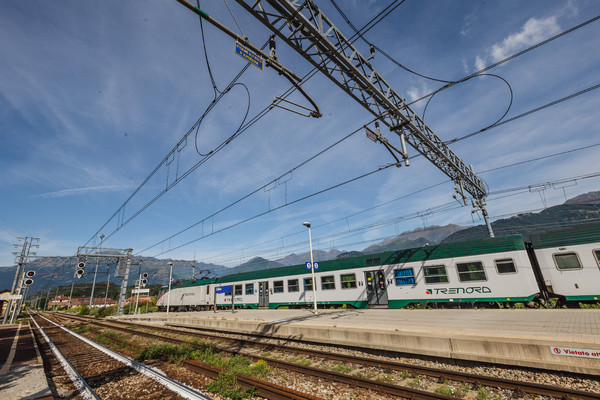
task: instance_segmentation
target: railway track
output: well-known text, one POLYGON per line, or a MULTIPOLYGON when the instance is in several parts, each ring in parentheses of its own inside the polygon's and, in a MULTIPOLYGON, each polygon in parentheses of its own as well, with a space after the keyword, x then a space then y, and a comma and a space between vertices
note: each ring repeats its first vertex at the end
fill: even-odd
MULTIPOLYGON (((304 393, 250 377, 242 376, 237 375, 237 382, 254 389, 255 395, 268 399, 277 400, 324 400, 319 397, 304 393)), ((194 372, 202 374, 211 378, 218 378, 224 370, 201 362, 190 360, 185 360, 184 364, 187 369, 194 372)), ((93 363, 97 362, 106 363, 108 359, 99 357, 94 353, 85 348, 81 350, 85 352, 88 361, 93 363)), ((144 347, 134 343, 129 343, 124 340, 114 337, 109 337, 110 340, 132 347, 140 349, 144 347)), ((49 317, 62 322, 72 319, 64 316, 53 315, 49 317)), ((179 398, 152 393, 149 398, 179 398)), ((129 359, 130 362, 137 365, 144 365, 133 361, 129 359)), ((134 398, 133 394, 121 398, 134 398)), ((201 398, 211 400, 208 396, 201 398)), ((65 327, 60 327, 62 330, 67 331, 65 327)), ((49 320, 42 316, 46 321, 50 322, 49 320)), ((149 394, 144 393, 144 398, 149 394)), ((119 398, 111 396, 107 398, 119 398)), ((101 333, 97 331, 93 333, 101 333)), ((195 398, 190 396, 189 398, 195 398)))
MULTIPOLYGON (((452 381, 470 385, 472 387, 487 387, 504 389, 511 391, 514 398, 526 394, 536 396, 548 396, 553 398, 578 399, 585 400, 600 399, 600 394, 580 391, 561 387, 492 377, 481 375, 421 366, 362 357, 353 356, 270 343, 266 343, 255 340, 226 338, 222 335, 184 331, 177 329, 153 326, 146 328, 157 332, 206 338, 229 343, 229 347, 219 347, 220 350, 236 354, 241 354, 258 359, 262 359, 270 364, 284 369, 344 383, 356 385, 390 395, 400 396, 400 390, 406 390, 406 388, 351 376, 299 365, 265 357, 258 357, 254 354, 241 352, 243 349, 258 348, 262 350, 292 353, 329 360, 337 361, 341 363, 376 368, 386 371, 396 371, 413 376, 421 375, 440 382, 452 381)), ((139 329, 147 327, 143 325, 136 325, 121 321, 99 322, 92 319, 76 316, 72 316, 75 320, 86 321, 107 328, 178 344, 189 342, 154 333, 143 332, 139 329)), ((439 396, 435 394, 424 394, 419 389, 409 394, 405 392, 403 396, 418 396, 408 398, 450 398, 439 396), (426 397, 417 397, 422 395, 426 397)))
POLYGON ((212 400, 212 398, 167 377, 158 371, 136 362, 101 346, 39 315, 30 315, 39 333, 50 348, 62 366, 80 395, 84 399, 120 399, 143 398, 179 399, 212 400))

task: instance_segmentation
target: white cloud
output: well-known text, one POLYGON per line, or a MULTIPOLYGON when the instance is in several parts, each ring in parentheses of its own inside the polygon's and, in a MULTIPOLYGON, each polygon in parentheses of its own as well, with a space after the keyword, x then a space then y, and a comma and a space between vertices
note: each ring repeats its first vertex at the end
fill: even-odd
POLYGON ((501 60, 514 53, 539 42, 549 37, 558 33, 560 29, 555 16, 544 19, 531 18, 527 21, 520 32, 512 34, 507 37, 500 43, 493 45, 490 52, 494 62, 501 60))
POLYGON ((412 102, 418 99, 419 99, 425 95, 430 93, 433 91, 427 84, 423 83, 420 87, 416 87, 414 86, 407 90, 407 98, 408 98, 410 102, 412 102))
POLYGON ((485 61, 481 57, 477 56, 475 62, 475 68, 477 72, 485 67, 485 61))
POLYGON ((58 197, 73 196, 84 194, 91 192, 96 192, 112 190, 116 190, 125 189, 130 186, 124 185, 110 185, 106 186, 98 186, 78 188, 69 189, 52 192, 44 193, 32 197, 54 198, 58 197))

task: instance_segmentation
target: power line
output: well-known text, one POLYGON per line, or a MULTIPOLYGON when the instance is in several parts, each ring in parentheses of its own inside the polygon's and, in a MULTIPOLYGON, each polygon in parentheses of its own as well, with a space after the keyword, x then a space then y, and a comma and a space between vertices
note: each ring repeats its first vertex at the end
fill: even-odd
POLYGON ((600 83, 572 94, 549 103, 521 114, 498 123, 494 125, 451 140, 448 142, 451 143, 457 142, 471 137, 482 133, 489 130, 524 117, 537 112, 561 103, 587 93, 594 90, 600 88, 600 83))
MULTIPOLYGON (((182 144, 187 143, 187 138, 199 125, 205 117, 220 100, 236 83, 241 76, 248 68, 250 64, 246 64, 238 74, 236 75, 223 92, 219 91, 219 95, 207 108, 204 113, 188 131, 184 136, 171 151, 155 168, 129 197, 105 223, 88 240, 84 245, 85 246, 92 240, 116 217, 118 218, 118 227, 106 236, 106 241, 119 230, 130 222, 161 197, 169 190, 184 179, 225 146, 244 132, 265 116, 273 108, 272 104, 266 107, 252 118, 249 122, 242 126, 240 126, 236 132, 184 173, 152 199, 139 209, 130 217, 126 221, 121 221, 118 213, 124 213, 125 207, 130 201, 163 165, 166 165, 171 156, 176 152, 182 144)), ((391 5, 387 7, 378 14, 363 27, 367 31, 383 20, 388 15, 399 5, 405 0, 401 0, 403 1, 390 10, 391 5)), ((280 96, 279 103, 286 98, 298 88, 292 86, 280 96)), ((316 67, 302 78, 302 83, 305 83, 319 71, 316 67)), ((216 85, 211 73, 210 75, 214 90, 216 85)), ((267 40, 261 49, 265 47, 269 43, 267 40)), ((283 22, 279 30, 283 29, 285 22, 283 22)))
POLYGON ((377 169, 358 176, 321 190, 299 198, 279 206, 257 214, 217 230, 214 230, 209 234, 196 238, 185 243, 152 256, 153 257, 157 257, 164 254, 188 245, 213 235, 224 231, 253 220, 270 213, 297 203, 345 185, 382 171, 390 167, 391 165, 383 166, 377 169))
POLYGON ((477 172, 480 174, 495 171, 501 169, 507 168, 532 162, 541 160, 553 157, 570 153, 587 149, 594 147, 600 146, 600 143, 590 145, 581 147, 560 152, 531 159, 522 161, 515 163, 502 166, 481 171, 477 172))
POLYGON ((409 103, 409 105, 419 102, 427 98, 460 82, 480 74, 516 58, 524 54, 550 42, 587 25, 600 19, 600 15, 588 20, 574 27, 560 33, 552 37, 523 50, 475 72, 454 82, 452 82, 440 88, 409 103))

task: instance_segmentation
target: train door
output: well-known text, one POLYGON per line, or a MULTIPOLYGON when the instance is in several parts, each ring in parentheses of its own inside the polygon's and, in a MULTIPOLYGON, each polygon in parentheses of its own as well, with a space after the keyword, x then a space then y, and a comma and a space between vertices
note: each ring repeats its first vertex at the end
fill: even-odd
POLYGON ((268 307, 269 305, 269 283, 268 281, 258 282, 259 300, 259 307, 268 307))
POLYGON ((371 271, 365 271, 365 277, 367 294, 367 298, 369 307, 384 306, 388 306, 388 298, 386 288, 385 276, 383 270, 375 270, 371 271))

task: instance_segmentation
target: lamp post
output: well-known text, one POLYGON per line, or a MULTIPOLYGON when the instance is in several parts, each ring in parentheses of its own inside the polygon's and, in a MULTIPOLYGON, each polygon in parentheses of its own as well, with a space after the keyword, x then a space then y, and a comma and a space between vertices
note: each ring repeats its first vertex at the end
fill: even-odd
MULTIPOLYGON (((95 286, 96 279, 99 261, 99 258, 96 258, 96 262, 94 278, 91 292, 89 306, 92 307, 93 305, 93 297, 95 286)), ((99 234, 100 240, 99 253, 101 253, 102 243, 103 239, 106 235, 102 234, 100 236, 99 234)))
POLYGON ((170 305, 170 296, 171 288, 172 274, 173 262, 168 262, 169 268, 170 266, 169 284, 168 294, 167 305, 167 314, 168 316, 170 305))
POLYGON ((313 295, 314 307, 314 313, 317 314, 317 309, 316 286, 316 282, 314 270, 314 264, 312 247, 311 228, 311 223, 309 222, 305 222, 302 224, 308 228, 309 235, 310 257, 311 266, 312 284, 313 295))

